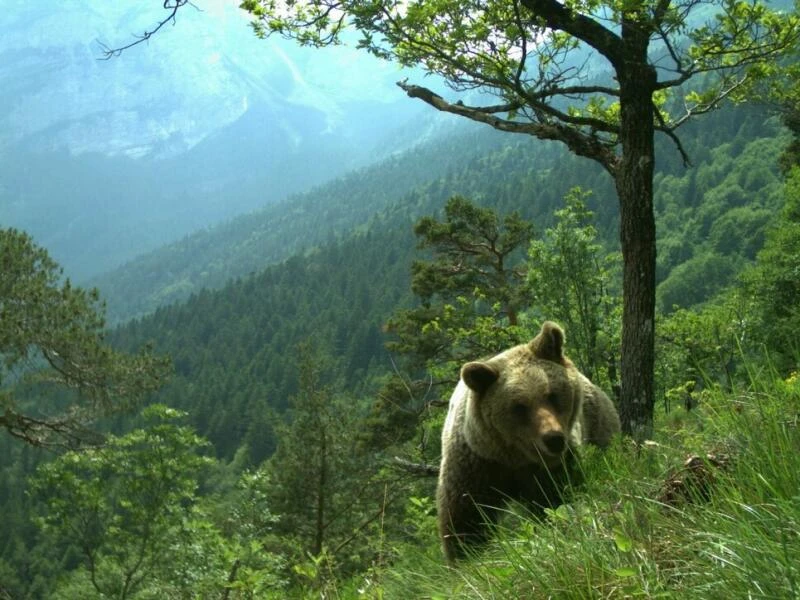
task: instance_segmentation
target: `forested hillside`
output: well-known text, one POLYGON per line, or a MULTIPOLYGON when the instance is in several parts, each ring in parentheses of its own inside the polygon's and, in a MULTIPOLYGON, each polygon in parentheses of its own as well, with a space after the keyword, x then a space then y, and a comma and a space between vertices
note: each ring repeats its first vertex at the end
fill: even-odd
POLYGON ((150 312, 159 306, 184 299, 203 288, 219 288, 234 277, 244 276, 330 241, 349 235, 355 228, 367 226, 371 219, 414 189, 423 187, 449 173, 462 172, 466 165, 483 156, 490 156, 509 142, 501 135, 455 127, 463 133, 445 137, 349 174, 304 194, 291 196, 283 201, 207 230, 201 230, 178 242, 146 255, 94 281, 108 301, 110 315, 115 321, 150 312))
POLYGON ((298 386, 297 346, 308 341, 332 357, 337 384, 357 394, 364 393, 369 376, 386 372, 391 362, 383 346, 382 324, 394 308, 409 300, 409 250, 414 244, 407 214, 397 215, 390 226, 373 225, 371 231, 329 244, 305 256, 295 256, 260 273, 237 280, 218 292, 203 291, 191 297, 186 303, 158 309, 152 316, 126 325, 114 333, 113 340, 129 348, 157 338, 157 350, 171 355, 175 363, 175 377, 162 394, 161 401, 189 412, 197 429, 213 440, 219 456, 229 460, 244 443, 250 464, 257 465, 275 450, 270 423, 276 411, 283 412, 298 386))
MULTIPOLYGON (((427 254, 417 251, 413 225, 422 215, 440 215, 445 202, 456 193, 505 215, 515 210, 534 224, 534 238, 541 238, 573 185, 592 191, 589 201, 604 254, 617 251, 617 210, 606 174, 550 145, 475 131, 441 140, 209 231, 203 231, 137 261, 99 281, 115 321, 133 317, 107 336, 119 349, 136 349, 146 342, 173 359, 175 374, 153 400, 187 412, 184 422, 210 443, 208 447, 163 423, 147 430, 151 416, 105 423, 120 435, 94 465, 125 448, 148 448, 137 431, 160 431, 186 461, 186 494, 169 505, 182 527, 164 526, 163 538, 181 550, 169 567, 152 568, 153 591, 163 582, 184 579, 200 590, 209 581, 237 576, 237 568, 251 578, 248 589, 280 594, 312 581, 311 589, 328 579, 381 568, 397 558, 383 542, 421 544, 429 526, 431 481, 390 470, 396 442, 369 435, 373 429, 394 427, 380 411, 387 380, 414 377, 386 348, 386 323, 398 310, 416 303, 410 287, 412 261, 427 254), (312 474, 286 475, 319 451, 309 434, 310 400, 321 397, 337 410, 324 422, 332 450, 349 489, 324 488, 338 512, 330 527, 311 527, 298 505, 297 493, 311 496, 312 474), (308 555, 323 547, 331 550, 330 563, 308 561, 308 555), (205 467, 186 458, 197 451, 209 458, 205 467), (201 559, 207 570, 191 569, 201 559), (200 559, 190 549, 202 548, 200 559)), ((716 113, 688 128, 682 139, 694 166, 685 169, 669 140, 660 140, 656 198, 661 312, 701 306, 726 286, 755 258, 783 202, 783 184, 777 164, 788 137, 776 117, 753 107, 716 113)), ((52 521, 40 530, 31 521, 32 509, 46 522, 44 505, 29 500, 25 482, 43 456, 7 437, 0 438, 0 508, 6 516, 0 524, 0 599, 6 588, 23 597, 42 598, 59 583, 63 599, 84 589, 88 574, 78 540, 52 545, 47 536, 59 527, 52 521)), ((415 439, 402 439, 404 449, 431 458, 442 413, 433 408, 428 426, 415 439)), ((97 568, 113 575, 123 562, 111 544, 97 568)), ((417 404, 429 406, 440 390, 406 390, 417 404)), ((114 501, 126 507, 125 486, 114 484, 114 501)), ((674 379, 679 359, 665 351, 674 379)), ((46 490, 51 473, 40 475, 38 490, 46 490)), ((111 470, 108 481, 124 481, 125 474, 111 470)), ((94 467, 75 460, 76 467, 89 474, 94 467)))
MULTIPOLYGON (((358 230, 368 229, 374 217, 396 205, 407 206, 409 220, 434 211, 450 195, 461 194, 483 204, 507 210, 518 209, 526 216, 546 225, 565 193, 575 185, 592 191, 598 225, 612 248, 616 243, 618 211, 610 180, 595 165, 566 153, 560 146, 501 134, 482 128, 434 141, 365 169, 347 175, 331 183, 208 230, 200 231, 160 250, 148 254, 93 282, 105 297, 112 322, 152 312, 156 307, 182 300, 203 288, 219 288, 232 278, 243 276, 358 230)), ((659 139, 659 169, 656 184, 656 208, 660 221, 659 281, 665 280, 672 269, 692 258, 696 259, 687 268, 696 279, 707 255, 726 256, 726 267, 741 250, 734 245, 722 245, 723 227, 745 228, 740 234, 755 236, 756 247, 768 211, 778 206, 775 160, 780 149, 778 120, 755 110, 742 109, 711 115, 686 129, 682 139, 694 166, 685 168, 671 141, 659 139), (711 223, 736 206, 736 210, 711 232, 711 223), (707 205, 695 215, 690 212, 702 204, 707 205), (701 250, 709 235, 714 240, 701 250)), ((753 257, 753 243, 741 246, 748 259, 753 257)), ((715 290, 728 279, 721 278, 711 285, 715 290)))

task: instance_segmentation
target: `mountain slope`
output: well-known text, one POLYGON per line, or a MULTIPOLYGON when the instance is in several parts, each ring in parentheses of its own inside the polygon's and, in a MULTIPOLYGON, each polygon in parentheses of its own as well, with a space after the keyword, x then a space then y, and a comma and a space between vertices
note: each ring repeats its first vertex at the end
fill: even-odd
POLYGON ((253 36, 246 16, 231 2, 205 2, 200 10, 184 9, 174 27, 166 27, 147 44, 139 45, 110 60, 101 60, 103 43, 113 46, 132 40, 132 32, 146 30, 164 16, 159 3, 143 3, 132 0, 100 4, 86 0, 66 0, 53 6, 13 1, 0 12, 0 192, 0 223, 27 230, 58 259, 72 278, 81 281, 193 231, 285 197, 376 159, 392 145, 375 150, 386 134, 424 110, 394 85, 403 75, 396 67, 343 47, 316 52, 278 40, 260 41, 253 36))
MULTIPOLYGON (((107 300, 112 320, 118 320, 152 311, 159 306, 186 298, 190 293, 205 287, 217 288, 233 277, 245 275, 342 235, 347 235, 355 228, 368 224, 374 215, 401 201, 405 194, 452 174, 475 168, 471 165, 485 156, 493 156, 510 141, 503 135, 469 127, 469 131, 442 139, 389 158, 375 165, 357 170, 310 191, 229 221, 210 229, 198 231, 174 243, 142 256, 118 269, 92 280, 91 284, 99 287, 107 300)), ((537 169, 547 169, 550 159, 539 149, 537 169)), ((533 140, 514 140, 524 147, 532 147, 533 140)), ((439 196, 451 193, 443 185, 439 196)), ((219 194, 228 195, 226 189, 219 194)))
MULTIPOLYGON (((204 287, 217 288, 233 277, 243 276, 360 228, 366 227, 376 215, 400 203, 417 203, 410 220, 430 212, 452 194, 461 194, 488 205, 521 212, 535 221, 541 232, 565 193, 575 184, 594 191, 590 203, 596 214, 597 224, 610 247, 616 247, 618 218, 616 198, 609 178, 591 162, 571 156, 556 144, 545 144, 531 138, 501 134, 486 128, 471 127, 449 136, 440 137, 367 168, 363 168, 313 190, 207 230, 198 231, 170 245, 144 255, 117 270, 92 281, 108 300, 109 312, 114 322, 149 312, 155 308, 185 298, 204 287)), ((722 110, 683 131, 682 141, 695 165, 686 170, 670 140, 659 139, 656 203, 660 242, 658 261, 659 281, 667 279, 671 270, 692 259, 695 248, 704 243, 714 220, 720 219, 730 206, 750 199, 762 212, 756 215, 740 214, 728 225, 753 229, 746 234, 757 240, 764 227, 764 215, 779 205, 779 182, 775 161, 781 146, 779 123, 755 110, 722 110), (716 200, 701 210, 706 195, 716 200), (751 165, 750 174, 742 168, 741 164, 751 165)), ((727 250, 717 242, 715 251, 736 256, 736 244, 727 250)), ((692 268, 694 275, 702 277, 702 266, 692 268)), ((719 278, 712 287, 723 285, 725 278, 719 278)), ((723 236, 720 225, 713 235, 723 236)))

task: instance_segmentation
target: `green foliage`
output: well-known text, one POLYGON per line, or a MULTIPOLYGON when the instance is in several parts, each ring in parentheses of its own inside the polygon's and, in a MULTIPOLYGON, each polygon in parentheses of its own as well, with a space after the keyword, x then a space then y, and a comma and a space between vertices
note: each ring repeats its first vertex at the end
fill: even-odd
POLYGON ((521 336, 520 313, 530 302, 522 284, 525 276, 521 252, 533 235, 533 227, 515 212, 500 219, 493 210, 479 207, 462 197, 454 196, 446 204, 442 222, 432 217, 424 217, 416 223, 415 232, 419 239, 418 248, 432 251, 432 260, 417 260, 412 265, 412 289, 422 302, 420 307, 403 311, 388 322, 387 329, 400 338, 388 344, 390 350, 412 357, 412 365, 435 370, 436 380, 451 380, 462 363, 477 356, 495 352, 521 336))
POLYGON ((587 207, 586 200, 590 194, 576 187, 564 199, 565 207, 555 212, 557 222, 555 226, 546 230, 543 238, 532 241, 529 250, 527 281, 535 313, 542 320, 549 319, 558 322, 568 333, 570 357, 587 376, 601 386, 618 386, 616 365, 621 311, 620 297, 613 292, 619 289, 619 255, 607 254, 597 240, 597 231, 592 222, 593 213, 587 207))
POLYGON ((412 290, 421 300, 423 304, 429 304, 433 295, 452 296, 463 290, 493 288, 495 298, 501 305, 503 311, 498 315, 507 319, 510 325, 516 325, 517 314, 525 302, 515 284, 521 277, 521 272, 506 264, 516 250, 533 235, 533 227, 515 212, 505 217, 501 224, 496 214, 491 210, 477 207, 463 197, 455 196, 448 201, 445 207, 445 222, 440 222, 430 217, 424 217, 415 225, 415 233, 420 239, 419 248, 433 250, 434 261, 415 261, 412 266, 412 290))
POLYGON ((302 588, 313 589, 327 597, 330 588, 345 574, 354 572, 375 561, 381 560, 381 539, 385 520, 399 517, 403 507, 398 503, 411 488, 403 479, 385 470, 369 448, 364 447, 358 434, 363 417, 363 404, 350 395, 338 392, 330 377, 330 364, 324 352, 307 341, 298 348, 296 354, 299 385, 297 393, 290 398, 287 421, 277 426, 277 450, 263 467, 269 478, 269 486, 263 489, 267 503, 279 516, 274 525, 274 541, 286 563, 285 577, 302 588))
MULTIPOLYGON (((671 296, 685 304, 695 304, 702 298, 711 299, 715 279, 721 271, 729 270, 738 274, 736 281, 726 292, 705 303, 702 308, 694 311, 680 310, 662 319, 658 325, 659 349, 659 380, 664 391, 665 405, 676 398, 690 406, 695 388, 708 383, 722 383, 730 387, 743 376, 740 365, 742 353, 748 361, 760 361, 767 355, 782 373, 786 374, 794 368, 797 352, 794 332, 798 324, 795 299, 800 291, 797 284, 798 245, 800 241, 798 201, 800 189, 796 170, 790 173, 783 187, 784 206, 780 213, 771 219, 766 231, 764 247, 758 252, 755 263, 740 271, 723 262, 710 269, 700 269, 691 278, 678 267, 662 285, 662 298, 666 302, 671 296), (705 288, 705 294, 692 299, 695 294, 705 288)), ((713 255, 703 255, 685 264, 720 261, 713 255)), ((726 214, 737 220, 742 211, 734 209, 726 214)))
POLYGON ((669 411, 677 403, 688 409, 692 408, 697 401, 693 394, 707 384, 720 384, 729 387, 733 385, 737 358, 742 351, 745 341, 749 343, 748 316, 751 309, 734 293, 728 298, 709 305, 698 311, 682 309, 659 320, 657 324, 657 345, 659 360, 657 367, 660 397, 664 399, 665 410, 669 411))
POLYGON ((681 306, 695 306, 712 297, 734 279, 736 274, 741 270, 741 262, 732 257, 710 253, 693 257, 679 265, 671 272, 670 277, 661 284, 658 289, 660 303, 663 307, 663 313, 681 306))
MULTIPOLYGON (((784 101, 782 119, 787 128, 793 133, 793 137, 790 143, 784 150, 779 160, 779 165, 784 176, 788 176, 790 172, 795 166, 800 165, 800 108, 798 98, 800 98, 800 94, 796 89, 789 92, 795 94, 784 101)), ((796 77, 790 80, 794 82, 796 87, 800 77, 796 77)))
POLYGON ((37 246, 27 234, 13 229, 0 229, 0 383, 0 404, 3 409, 0 425, 12 435, 34 445, 77 445, 86 441, 90 434, 86 429, 87 424, 101 416, 136 406, 162 385, 168 373, 168 360, 153 355, 146 349, 134 357, 116 352, 104 341, 103 307, 96 289, 87 291, 73 286, 43 248, 37 246), (54 406, 37 406, 32 398, 48 387, 63 391, 61 401, 54 406), (27 388, 10 389, 10 384, 30 383, 27 388))
POLYGON ((343 535, 349 534, 353 527, 352 522, 340 523, 355 498, 353 492, 355 476, 364 467, 359 462, 353 432, 358 414, 353 399, 334 395, 331 384, 322 382, 327 370, 322 353, 305 343, 295 353, 299 378, 298 392, 290 398, 286 422, 277 427, 277 448, 269 463, 271 483, 269 495, 272 507, 281 515, 278 530, 298 544, 303 555, 319 556, 325 548, 336 546, 343 535), (305 499, 299 504, 297 498, 305 499))
MULTIPOLYGON (((55 544, 75 548, 81 559, 84 586, 100 596, 109 595, 120 598, 134 597, 140 590, 146 590, 153 579, 182 580, 193 587, 218 566, 210 562, 197 562, 199 556, 193 556, 194 542, 202 547, 204 526, 192 518, 200 472, 209 462, 197 453, 207 444, 190 429, 173 423, 183 414, 161 405, 154 405, 144 410, 142 416, 149 425, 120 437, 110 436, 103 447, 68 452, 52 462, 41 465, 31 483, 30 496, 43 504, 38 522, 44 535, 55 544)), ((71 579, 70 588, 77 584, 71 579)))
MULTIPOLYGON (((698 146, 695 152, 708 158, 685 177, 657 176, 656 208, 660 233, 658 263, 658 305, 662 313, 701 304, 733 284, 739 271, 754 258, 763 243, 768 223, 783 201, 783 189, 776 163, 787 138, 774 119, 761 123, 760 130, 773 132, 771 136, 749 144, 742 144, 754 123, 745 121, 740 125, 731 142, 719 146, 710 151, 698 146)), ((714 133, 713 126, 707 133, 714 133)))
POLYGON ((763 343, 773 352, 780 354, 783 369, 793 364, 797 355, 798 347, 795 333, 800 325, 800 312, 797 301, 800 296, 800 273, 797 268, 800 263, 800 167, 795 167, 787 179, 785 204, 777 221, 768 232, 763 249, 759 252, 755 265, 742 274, 742 284, 746 297, 753 299, 754 309, 751 318, 755 321, 751 326, 755 338, 763 343))
MULTIPOLYGON (((271 480, 266 467, 243 472, 232 489, 224 488, 206 501, 212 519, 219 529, 224 545, 223 560, 229 571, 224 587, 230 598, 241 598, 254 599, 272 597, 280 597, 288 582, 285 577, 287 557, 277 551, 280 547, 274 529, 279 519, 271 510, 268 498, 271 487, 271 480)), ((218 579, 217 590, 223 587, 218 579)))

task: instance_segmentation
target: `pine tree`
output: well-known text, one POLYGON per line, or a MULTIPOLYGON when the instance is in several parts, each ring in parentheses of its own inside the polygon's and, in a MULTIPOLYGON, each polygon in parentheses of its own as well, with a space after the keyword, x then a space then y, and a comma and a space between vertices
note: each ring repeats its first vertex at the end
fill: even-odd
POLYGON ((19 439, 37 446, 62 445, 75 446, 97 438, 87 426, 98 417, 137 406, 164 383, 169 372, 169 360, 151 355, 147 349, 134 356, 114 351, 105 341, 104 307, 95 288, 88 291, 73 286, 43 248, 37 246, 29 235, 14 229, 0 229, 0 386, 0 426, 19 439), (42 392, 51 389, 55 392, 48 396, 42 392), (49 399, 45 406, 41 398, 49 399))

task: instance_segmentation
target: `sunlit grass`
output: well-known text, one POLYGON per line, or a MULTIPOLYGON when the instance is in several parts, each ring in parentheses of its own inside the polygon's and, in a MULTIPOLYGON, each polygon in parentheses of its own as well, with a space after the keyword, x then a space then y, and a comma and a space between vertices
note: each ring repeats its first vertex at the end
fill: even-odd
POLYGON ((731 392, 706 388, 694 413, 680 418, 660 416, 656 440, 639 448, 623 440, 606 452, 589 452, 582 462, 587 482, 570 503, 546 514, 545 519, 533 519, 517 507, 502 521, 488 550, 452 569, 435 560, 435 551, 403 553, 380 583, 363 597, 450 599, 577 598, 799 598, 800 589, 800 384, 796 377, 783 380, 769 372, 750 375, 749 384, 731 392), (689 456, 696 456, 694 475, 684 464, 689 456))

